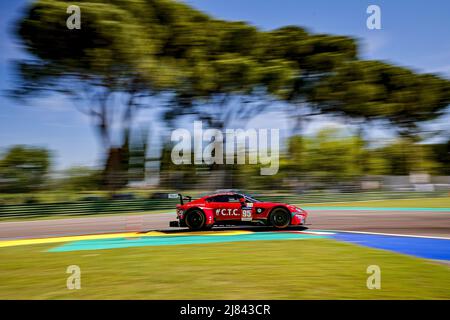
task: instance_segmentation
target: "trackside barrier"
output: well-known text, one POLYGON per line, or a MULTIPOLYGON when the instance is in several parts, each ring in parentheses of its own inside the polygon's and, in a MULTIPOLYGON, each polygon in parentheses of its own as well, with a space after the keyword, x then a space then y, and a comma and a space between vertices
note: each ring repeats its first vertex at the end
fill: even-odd
MULTIPOLYGON (((52 215, 62 216, 67 215, 73 216, 82 215, 109 214, 131 212, 139 212, 154 211, 174 209, 176 204, 180 201, 176 199, 145 199, 123 200, 108 200, 107 200, 48 203, 26 204, 14 205, 0 205, 0 219, 20 217, 25 218, 46 217, 52 215)), ((432 197, 447 197, 449 193, 442 193, 410 192, 392 193, 369 192, 365 193, 317 194, 293 195, 274 195, 256 196, 256 198, 265 201, 289 203, 293 204, 312 203, 356 201, 369 200, 432 197)))

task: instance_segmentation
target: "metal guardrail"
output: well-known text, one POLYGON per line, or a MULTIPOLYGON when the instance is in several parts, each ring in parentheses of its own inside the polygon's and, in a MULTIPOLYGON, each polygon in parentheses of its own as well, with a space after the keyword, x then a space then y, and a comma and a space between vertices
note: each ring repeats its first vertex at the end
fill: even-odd
POLYGON ((34 204, 12 205, 4 205, 0 206, 0 218, 15 217, 24 217, 31 216, 36 217, 54 215, 85 215, 128 212, 138 212, 160 210, 174 208, 177 202, 172 200, 146 199, 141 199, 137 200, 116 200, 94 201, 63 202, 61 203, 42 203, 34 204))

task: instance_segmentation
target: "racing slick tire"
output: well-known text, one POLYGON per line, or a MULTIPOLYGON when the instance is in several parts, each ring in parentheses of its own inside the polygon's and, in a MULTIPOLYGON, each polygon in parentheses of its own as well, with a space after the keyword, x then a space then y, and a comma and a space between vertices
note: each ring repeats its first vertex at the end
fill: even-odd
POLYGON ((185 223, 187 227, 191 230, 196 231, 201 230, 206 228, 206 217, 202 210, 198 209, 194 209, 187 212, 185 218, 185 223))
POLYGON ((283 229, 289 226, 291 221, 291 215, 289 211, 283 208, 276 208, 270 213, 269 220, 269 224, 278 229, 283 229))

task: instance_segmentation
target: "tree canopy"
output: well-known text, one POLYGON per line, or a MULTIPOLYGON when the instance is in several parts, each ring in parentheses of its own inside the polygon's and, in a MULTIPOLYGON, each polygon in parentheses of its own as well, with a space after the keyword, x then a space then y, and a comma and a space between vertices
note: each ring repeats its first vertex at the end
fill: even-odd
POLYGON ((312 99, 318 104, 323 112, 335 113, 364 120, 384 119, 399 128, 400 133, 408 134, 416 132, 418 123, 436 118, 441 116, 450 102, 450 82, 431 74, 417 74, 408 69, 377 61, 352 61, 339 66, 334 73, 326 78, 315 88, 312 99))
POLYGON ((48 149, 17 145, 10 148, 5 152, 0 160, 0 192, 11 193, 34 191, 42 187, 49 169, 51 161, 51 156, 48 149))
POLYGON ((128 171, 130 132, 137 113, 140 109, 154 107, 145 97, 160 97, 159 103, 166 104, 165 120, 170 121, 187 114, 205 118, 212 124, 223 127, 234 115, 255 114, 262 111, 273 99, 286 102, 294 110, 293 117, 301 117, 295 111, 307 104, 309 108, 319 113, 336 114, 363 120, 382 119, 396 125, 401 133, 408 134, 417 130, 417 123, 439 117, 450 101, 450 81, 431 74, 419 74, 409 69, 378 61, 364 61, 358 58, 358 43, 351 37, 311 33, 302 27, 288 26, 269 31, 263 31, 245 22, 218 20, 177 1, 167 0, 102 1, 98 0, 65 1, 55 0, 39 0, 29 5, 22 18, 17 24, 17 35, 33 58, 18 62, 18 72, 21 78, 16 88, 16 95, 22 97, 39 92, 58 92, 73 98, 81 111, 91 116, 107 155, 106 164, 111 170, 128 171), (81 30, 66 28, 66 7, 72 3, 81 6, 81 30), (113 142, 111 120, 119 117, 119 126, 122 131, 119 142, 113 142), (118 116, 111 100, 118 94, 123 98, 118 116))

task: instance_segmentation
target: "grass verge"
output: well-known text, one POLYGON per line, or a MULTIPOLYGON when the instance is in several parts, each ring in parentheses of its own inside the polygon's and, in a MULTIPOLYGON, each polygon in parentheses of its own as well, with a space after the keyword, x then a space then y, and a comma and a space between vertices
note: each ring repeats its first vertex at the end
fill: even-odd
POLYGON ((450 268, 433 262, 379 250, 371 249, 325 239, 310 240, 268 241, 132 248, 107 250, 54 253, 45 252, 53 246, 38 245, 4 248, 0 248, 0 299, 450 299, 450 268), (67 277, 66 270, 69 265, 78 265, 81 269, 81 290, 67 290, 66 285, 67 277), (365 284, 369 275, 365 272, 369 265, 378 265, 381 269, 381 290, 368 290, 365 284))
POLYGON ((315 203, 305 203, 299 204, 300 206, 329 207, 333 206, 344 207, 346 206, 351 207, 371 207, 378 208, 382 207, 391 208, 450 208, 450 197, 442 197, 440 198, 428 198, 406 199, 373 200, 367 201, 339 202, 315 203))

